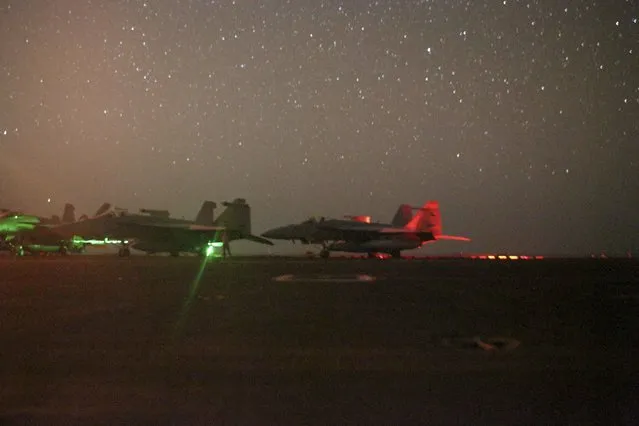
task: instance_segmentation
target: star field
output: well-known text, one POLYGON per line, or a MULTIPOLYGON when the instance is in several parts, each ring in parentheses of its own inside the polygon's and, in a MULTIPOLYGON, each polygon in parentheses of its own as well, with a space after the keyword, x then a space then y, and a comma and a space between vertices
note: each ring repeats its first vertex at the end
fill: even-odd
POLYGON ((38 0, 0 1, 0 204, 46 214, 58 213, 67 200, 90 212, 105 200, 134 210, 140 207, 170 209, 175 215, 193 217, 202 201, 245 197, 253 209, 253 232, 319 215, 370 214, 375 220, 388 221, 399 203, 421 204, 429 198, 441 201, 445 233, 472 236, 472 244, 445 243, 428 251, 492 251, 497 250, 575 253, 638 251, 639 179, 639 12, 636 2, 552 2, 507 0, 491 3, 457 1, 213 1, 181 0, 113 1, 38 0))

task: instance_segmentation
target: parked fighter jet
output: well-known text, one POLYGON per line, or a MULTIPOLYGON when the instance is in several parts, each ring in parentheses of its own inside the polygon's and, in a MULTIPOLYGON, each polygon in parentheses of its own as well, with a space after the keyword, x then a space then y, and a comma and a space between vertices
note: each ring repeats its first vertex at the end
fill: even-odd
POLYGON ((107 235, 111 238, 127 241, 119 250, 119 256, 128 256, 131 248, 147 252, 148 254, 169 252, 172 256, 178 256, 182 252, 205 254, 210 250, 211 244, 220 243, 222 233, 226 233, 228 241, 240 239, 246 239, 264 244, 273 245, 271 241, 251 234, 250 207, 244 199, 236 199, 232 202, 224 202, 225 210, 215 221, 213 215, 213 209, 217 206, 212 202, 205 202, 195 221, 170 218, 163 214, 151 214, 147 216, 121 214, 111 221, 111 228, 107 230, 107 235))
MULTIPOLYGON (((72 204, 66 203, 63 210, 62 219, 57 215, 53 215, 50 217, 43 217, 31 214, 27 216, 37 217, 39 225, 53 225, 63 223, 70 223, 75 222, 75 208, 72 204)), ((7 209, 0 209, 0 215, 2 212, 9 213, 13 213, 17 215, 24 215, 26 214, 20 211, 15 211, 7 209)))
POLYGON ((87 218, 85 214, 77 221, 75 221, 74 208, 71 204, 66 204, 62 222, 53 218, 49 220, 40 218, 31 227, 24 227, 13 232, 5 240, 11 248, 17 254, 21 254, 26 251, 35 254, 42 252, 58 252, 65 253, 69 251, 81 251, 85 245, 77 242, 76 237, 83 233, 91 230, 97 218, 106 213, 110 209, 110 204, 105 203, 96 211, 96 215, 92 218, 87 218))
POLYGON ((471 241, 469 238, 443 235, 438 201, 429 201, 421 208, 417 208, 417 214, 407 221, 406 209, 414 209, 405 205, 401 205, 391 224, 381 224, 358 220, 320 219, 310 219, 304 222, 272 229, 262 234, 266 238, 286 240, 297 240, 307 244, 322 244, 321 257, 328 257, 330 251, 359 252, 367 253, 371 258, 377 253, 387 253, 396 258, 400 257, 402 250, 415 249, 430 241, 445 240, 471 241), (402 221, 406 224, 401 225, 402 221))
POLYGON ((31 230, 36 227, 40 220, 37 216, 17 214, 7 210, 0 210, 0 250, 11 250, 11 242, 17 233, 27 230, 31 230))
POLYGON ((35 228, 40 221, 40 220, 37 216, 14 213, 5 209, 4 211, 0 211, 0 236, 7 236, 26 230, 31 230, 35 228))
POLYGON ((184 228, 186 224, 212 224, 215 202, 205 201, 197 217, 195 222, 169 218, 168 212, 162 212, 154 210, 141 209, 142 214, 130 214, 124 210, 116 208, 112 209, 110 204, 106 203, 90 218, 83 215, 79 221, 54 225, 43 225, 17 235, 14 243, 17 254, 25 250, 34 253, 38 251, 57 251, 64 254, 70 251, 81 251, 88 245, 96 245, 115 244, 122 245, 120 251, 121 255, 128 255, 130 246, 133 242, 130 238, 143 236, 145 232, 160 233, 162 229, 169 227, 184 228), (137 224, 135 231, 130 229, 137 224))

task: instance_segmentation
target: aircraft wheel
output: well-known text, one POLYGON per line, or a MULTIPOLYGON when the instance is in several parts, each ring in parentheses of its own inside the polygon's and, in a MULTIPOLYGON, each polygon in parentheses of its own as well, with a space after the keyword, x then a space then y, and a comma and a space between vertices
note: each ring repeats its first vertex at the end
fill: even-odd
POLYGON ((320 251, 320 257, 325 259, 329 257, 330 255, 330 254, 329 250, 324 249, 320 251))
POLYGON ((118 255, 121 257, 126 257, 130 256, 130 249, 126 248, 120 248, 118 252, 118 255))
POLYGON ((392 257, 393 258, 397 259, 401 259, 401 252, 399 250, 395 250, 390 253, 392 257))

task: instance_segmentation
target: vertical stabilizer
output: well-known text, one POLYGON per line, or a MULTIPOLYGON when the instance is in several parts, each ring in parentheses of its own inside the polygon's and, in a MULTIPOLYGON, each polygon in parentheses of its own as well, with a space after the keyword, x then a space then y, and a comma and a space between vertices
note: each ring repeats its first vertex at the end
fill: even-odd
POLYGON ((62 223, 74 223, 75 221, 75 208, 72 204, 66 203, 64 209, 62 219, 62 223))
POLYGON ((442 234, 442 223, 439 205, 438 201, 428 201, 423 207, 421 211, 424 213, 419 225, 419 229, 427 232, 431 232, 435 238, 436 238, 442 234))
POLYGON ((231 202, 224 202, 223 204, 226 208, 215 221, 215 225, 226 227, 234 238, 239 238, 251 234, 251 226, 250 207, 244 199, 240 199, 238 198, 231 202))
POLYGON ((401 228, 405 226, 409 223, 412 218, 412 206, 405 204, 401 204, 398 208, 392 220, 391 224, 395 227, 401 228))
POLYGON ((195 219, 195 223, 199 225, 212 225, 214 222, 214 211, 217 206, 215 202, 211 201, 204 201, 195 219))
POLYGON ((431 201, 426 202, 418 211, 415 215, 405 227, 408 230, 433 233, 432 234, 435 239, 442 234, 442 223, 438 201, 431 201))
POLYGON ((111 205, 112 204, 104 202, 96 212, 95 215, 95 217, 101 216, 103 214, 109 211, 111 207, 111 205))

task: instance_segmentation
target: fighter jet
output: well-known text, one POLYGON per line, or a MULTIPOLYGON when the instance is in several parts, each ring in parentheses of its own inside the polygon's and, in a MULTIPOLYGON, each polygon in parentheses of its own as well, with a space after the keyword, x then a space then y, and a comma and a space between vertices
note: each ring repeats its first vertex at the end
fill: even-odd
POLYGON ((134 241, 129 237, 138 237, 143 236, 150 229, 150 225, 157 224, 157 228, 153 233, 158 233, 157 229, 162 229, 169 226, 176 227, 183 227, 187 224, 212 224, 215 202, 205 201, 194 222, 192 221, 169 218, 169 213, 164 211, 141 209, 141 214, 129 214, 125 209, 112 208, 108 202, 102 205, 93 217, 81 216, 80 220, 70 223, 48 224, 40 225, 31 230, 19 233, 13 241, 17 254, 27 250, 34 254, 39 251, 57 251, 64 254, 70 251, 83 251, 88 245, 97 245, 116 244, 121 245, 121 255, 128 255, 130 245, 134 241), (140 225, 135 230, 129 229, 136 224, 140 225))
POLYGON ((401 257, 401 250, 417 249, 427 242, 442 240, 470 241, 470 238, 443 235, 438 201, 427 201, 422 208, 415 208, 405 205, 400 206, 391 224, 370 223, 364 220, 316 219, 310 219, 299 224, 289 225, 269 230, 262 234, 264 238, 299 241, 308 244, 322 244, 322 249, 320 253, 320 257, 328 257, 331 251, 368 253, 369 257, 374 257, 378 253, 386 253, 396 258, 401 257), (406 211, 417 210, 417 214, 410 218, 406 211))
POLYGON ((56 225, 62 223, 70 223, 75 222, 75 207, 71 203, 66 203, 63 210, 62 219, 57 215, 53 215, 50 217, 43 217, 31 214, 26 214, 20 211, 15 211, 7 209, 0 209, 0 215, 2 212, 7 213, 13 213, 17 215, 25 215, 39 218, 38 219, 38 223, 41 225, 56 225))
POLYGON ((9 210, 4 209, 0 211, 0 251, 11 250, 12 246, 12 241, 18 233, 34 229, 40 221, 39 217, 31 215, 25 215, 9 211, 9 210))
POLYGON ((16 213, 6 210, 4 210, 0 212, 0 237, 10 236, 22 231, 34 229, 41 220, 36 216, 16 213))
POLYGON ((216 221, 213 215, 216 204, 211 201, 205 201, 194 221, 172 218, 167 211, 141 209, 140 214, 131 214, 122 209, 112 208, 107 204, 100 208, 95 216, 68 224, 37 226, 32 230, 23 233, 15 240, 23 248, 33 247, 58 246, 60 253, 66 253, 72 249, 80 250, 89 245, 116 244, 120 246, 118 253, 121 256, 129 256, 131 247, 151 254, 167 252, 174 256, 178 256, 182 252, 205 254, 211 250, 212 244, 220 241, 222 232, 227 233, 227 240, 247 239, 264 244, 273 245, 271 241, 251 234, 250 215, 250 208, 244 199, 237 199, 232 202, 223 203, 227 208, 216 221))
POLYGON ((146 211, 149 216, 123 214, 116 218, 108 235, 112 238, 125 239, 129 242, 119 249, 119 256, 128 256, 131 248, 143 251, 149 254, 160 253, 168 253, 176 257, 182 252, 194 253, 204 255, 210 252, 212 246, 220 244, 222 232, 227 233, 228 241, 240 239, 246 239, 264 244, 273 245, 271 241, 251 234, 250 207, 244 199, 236 199, 231 202, 224 202, 225 211, 214 221, 213 210, 216 206, 214 202, 205 202, 195 221, 168 218, 163 211, 146 211))
POLYGON ((236 199, 231 202, 224 202, 225 210, 218 218, 214 220, 213 211, 216 206, 214 202, 208 201, 203 204, 201 209, 194 221, 170 218, 166 211, 148 210, 142 210, 143 214, 131 215, 123 212, 107 221, 104 234, 107 238, 122 241, 118 254, 122 256, 129 256, 131 248, 151 254, 158 253, 168 253, 176 257, 182 252, 194 253, 204 255, 210 252, 212 246, 220 242, 222 233, 227 233, 228 241, 240 239, 246 239, 264 244, 273 245, 271 241, 251 234, 250 207, 244 199, 236 199))
POLYGON ((22 254, 26 251, 35 254, 42 252, 55 252, 66 253, 70 251, 82 251, 85 245, 77 242, 82 239, 79 235, 91 231, 99 218, 109 210, 111 204, 105 203, 96 211, 96 215, 92 218, 83 215, 79 220, 75 221, 74 206, 66 203, 62 222, 54 216, 50 219, 44 219, 33 216, 27 216, 38 219, 30 226, 15 230, 5 237, 5 241, 16 254, 22 254))

